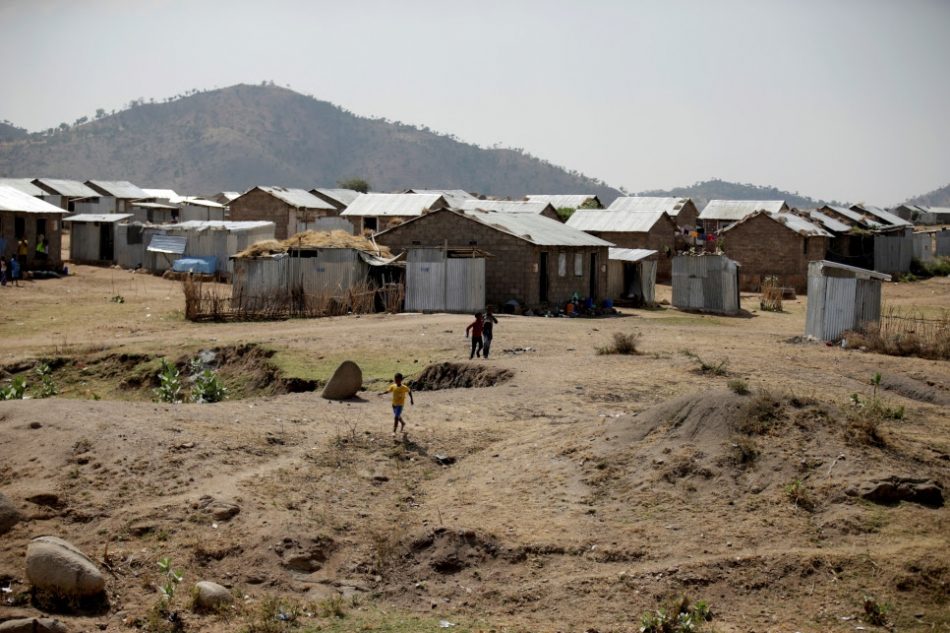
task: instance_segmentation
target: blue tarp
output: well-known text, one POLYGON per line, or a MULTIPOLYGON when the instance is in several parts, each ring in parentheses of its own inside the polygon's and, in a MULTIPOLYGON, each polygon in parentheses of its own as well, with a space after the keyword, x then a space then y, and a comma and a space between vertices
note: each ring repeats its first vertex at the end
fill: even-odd
POLYGON ((204 274, 214 274, 216 271, 217 261, 217 257, 196 257, 182 258, 174 261, 172 268, 174 272, 186 272, 204 274))

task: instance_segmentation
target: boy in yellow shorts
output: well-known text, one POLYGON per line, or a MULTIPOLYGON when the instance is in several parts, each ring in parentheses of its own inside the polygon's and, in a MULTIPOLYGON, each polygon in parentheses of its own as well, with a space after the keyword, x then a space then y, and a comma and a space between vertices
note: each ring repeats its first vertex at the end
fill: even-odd
POLYGON ((405 434, 405 423, 402 417, 403 408, 405 404, 406 396, 408 395, 410 403, 414 405, 413 397, 411 389, 407 386, 403 384, 403 375, 397 372, 394 377, 394 383, 390 385, 382 395, 386 393, 392 393, 392 403, 394 419, 393 435, 395 435, 400 424, 402 431, 405 434))

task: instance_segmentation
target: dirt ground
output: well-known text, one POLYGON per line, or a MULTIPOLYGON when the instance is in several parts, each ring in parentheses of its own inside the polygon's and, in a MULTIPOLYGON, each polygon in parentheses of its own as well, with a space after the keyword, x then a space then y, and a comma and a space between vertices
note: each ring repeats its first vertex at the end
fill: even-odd
MULTIPOLYGON (((637 631, 642 614, 681 594, 711 604, 715 632, 878 630, 865 616, 864 597, 886 606, 889 626, 901 631, 950 631, 950 525, 946 508, 906 502, 882 506, 853 495, 869 481, 893 475, 950 482, 950 366, 946 362, 887 356, 803 342, 805 300, 786 301, 783 313, 758 312, 756 296, 743 296, 744 317, 693 315, 665 307, 596 320, 499 316, 491 359, 476 362, 513 374, 496 386, 420 391, 407 409, 408 435, 392 438, 389 402, 377 394, 395 370, 413 376, 434 362, 467 362, 466 316, 402 314, 259 323, 196 324, 184 321, 180 284, 122 270, 77 266, 68 278, 0 288, 0 367, 28 378, 31 395, 40 387, 32 369, 38 358, 50 365, 58 396, 0 403, 0 489, 27 517, 0 540, 0 619, 41 613, 29 595, 23 560, 29 539, 46 533, 71 540, 109 572, 107 609, 60 614, 74 631, 157 629, 148 612, 159 602, 157 560, 167 556, 186 576, 176 604, 188 631, 415 631, 439 629, 443 619, 456 631, 637 631), (217 404, 159 404, 152 399, 162 357, 183 367, 203 350, 210 350, 232 398, 217 404), (350 402, 329 402, 312 391, 346 358, 362 366, 367 390, 350 402), (191 613, 186 590, 198 580, 214 580, 234 590, 236 607, 213 616, 191 613), (874 373, 882 373, 880 397, 892 415, 870 440, 852 401, 870 402, 874 373), (640 356, 598 355, 617 332, 639 334, 640 356)), ((885 302, 930 313, 950 308, 950 278, 884 286, 885 302)))

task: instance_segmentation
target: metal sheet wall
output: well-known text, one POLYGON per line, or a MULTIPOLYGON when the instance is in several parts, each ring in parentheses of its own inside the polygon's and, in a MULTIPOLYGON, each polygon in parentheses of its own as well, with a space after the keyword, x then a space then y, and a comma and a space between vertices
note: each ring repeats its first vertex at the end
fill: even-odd
POLYGON ((445 299, 445 276, 444 255, 439 249, 410 249, 408 253, 406 273, 406 286, 405 309, 410 312, 421 311, 444 311, 445 299))
POLYGON ((446 260, 445 311, 449 312, 472 313, 484 309, 485 305, 485 258, 450 258, 446 260))
POLYGON ((919 261, 926 262, 933 260, 935 255, 935 241, 932 233, 915 233, 913 236, 913 257, 919 261))
POLYGON ((672 273, 673 306, 683 309, 696 310, 728 314, 735 314, 739 311, 738 274, 736 263, 722 255, 705 255, 703 256, 678 256, 673 258, 672 273))
POLYGON ((881 308, 881 281, 874 279, 860 279, 853 277, 825 276, 819 262, 811 262, 809 266, 808 291, 805 335, 824 341, 834 341, 840 339, 845 331, 858 329, 862 324, 879 321, 881 308))
POLYGON ((874 270, 890 274, 909 272, 913 253, 913 237, 909 234, 891 234, 887 235, 874 235, 874 270))
POLYGON ((641 287, 645 305, 650 306, 655 305, 655 287, 656 281, 657 261, 653 260, 644 260, 639 263, 641 270, 641 287))
POLYGON ((100 248, 100 227, 99 223, 91 222, 76 222, 70 224, 70 259, 75 262, 87 262, 98 261, 100 248))
POLYGON ((935 252, 938 257, 950 257, 950 231, 944 230, 936 234, 935 241, 936 245, 935 248, 935 252))

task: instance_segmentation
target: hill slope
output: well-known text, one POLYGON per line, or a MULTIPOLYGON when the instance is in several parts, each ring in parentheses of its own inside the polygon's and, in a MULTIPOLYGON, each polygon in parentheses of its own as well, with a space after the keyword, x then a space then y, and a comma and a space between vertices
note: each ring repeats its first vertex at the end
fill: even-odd
POLYGON ((7 141, 19 140, 27 138, 29 134, 27 130, 18 127, 8 122, 4 121, 0 123, 0 143, 7 141))
POLYGON ((332 185, 342 178, 365 177, 376 190, 385 191, 408 187, 455 188, 515 197, 529 193, 594 193, 610 201, 619 193, 605 184, 510 149, 484 149, 408 125, 359 117, 334 105, 276 86, 237 86, 200 93, 165 103, 135 105, 127 110, 54 133, 0 143, 0 174, 5 176, 128 179, 142 186, 164 186, 194 193, 244 189, 257 184, 309 187, 332 185))
POLYGON ((950 184, 925 194, 912 198, 907 201, 908 204, 916 204, 928 206, 950 207, 950 184))
POLYGON ((709 200, 718 199, 743 200, 785 200, 791 207, 806 208, 814 208, 833 201, 816 200, 809 197, 781 190, 774 187, 735 183, 716 179, 698 182, 690 186, 673 188, 668 190, 656 190, 643 192, 636 195, 653 196, 690 197, 701 211, 709 200))

